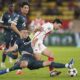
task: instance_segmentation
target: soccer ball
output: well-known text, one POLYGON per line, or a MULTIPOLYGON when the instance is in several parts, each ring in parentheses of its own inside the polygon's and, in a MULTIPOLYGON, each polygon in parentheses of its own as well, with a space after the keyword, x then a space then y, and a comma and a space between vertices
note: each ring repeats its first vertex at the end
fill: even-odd
POLYGON ((72 77, 76 76, 78 72, 76 68, 71 68, 73 69, 69 69, 69 71, 68 71, 70 76, 72 77))

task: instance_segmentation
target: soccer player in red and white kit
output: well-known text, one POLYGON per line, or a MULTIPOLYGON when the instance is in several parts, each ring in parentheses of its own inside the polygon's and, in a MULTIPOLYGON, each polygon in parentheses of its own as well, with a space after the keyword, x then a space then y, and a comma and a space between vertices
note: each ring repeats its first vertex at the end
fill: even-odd
MULTIPOLYGON (((44 40, 46 36, 47 36, 56 30, 57 30, 61 29, 62 23, 62 21, 58 19, 55 19, 53 23, 47 22, 45 23, 41 26, 39 27, 38 25, 37 31, 35 30, 36 31, 32 40, 32 45, 34 53, 35 56, 37 60, 40 60, 41 58, 40 54, 41 55, 42 54, 46 56, 47 56, 49 61, 54 61, 54 57, 52 52, 49 50, 48 49, 43 43, 44 40)), ((54 71, 53 68, 49 67, 50 71, 50 76, 53 76, 58 75, 62 72, 58 71, 54 71)))

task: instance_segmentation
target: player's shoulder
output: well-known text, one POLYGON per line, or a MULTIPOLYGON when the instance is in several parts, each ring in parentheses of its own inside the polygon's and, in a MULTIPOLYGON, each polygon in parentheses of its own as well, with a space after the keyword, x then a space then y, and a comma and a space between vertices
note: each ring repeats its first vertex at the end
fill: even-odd
POLYGON ((14 12, 13 15, 15 16, 20 15, 18 13, 14 12))
POLYGON ((46 26, 49 27, 47 26, 51 27, 54 25, 50 22, 47 22, 45 23, 41 26, 46 27, 46 26))
POLYGON ((45 31, 46 29, 49 30, 53 30, 53 24, 51 22, 47 22, 42 25, 42 26, 45 31))
POLYGON ((19 17, 23 17, 22 13, 18 12, 20 13, 18 13, 19 17))
POLYGON ((23 20, 25 17, 20 13, 19 12, 17 16, 19 20, 23 20))
POLYGON ((12 21, 17 21, 18 20, 20 15, 17 13, 13 13, 12 17, 11 15, 12 21))

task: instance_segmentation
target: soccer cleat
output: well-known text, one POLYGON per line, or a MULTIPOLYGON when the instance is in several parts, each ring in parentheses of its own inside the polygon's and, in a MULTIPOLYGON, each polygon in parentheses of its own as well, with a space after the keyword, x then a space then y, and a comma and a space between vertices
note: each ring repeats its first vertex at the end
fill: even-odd
POLYGON ((71 69, 73 67, 74 61, 72 58, 69 63, 65 65, 67 65, 67 68, 71 69))
POLYGON ((24 72, 20 69, 16 71, 17 76, 18 75, 22 75, 23 73, 24 72))
POLYGON ((5 63, 1 62, 1 68, 6 68, 6 67, 5 63))
POLYGON ((50 73, 50 77, 52 77, 57 76, 61 74, 61 71, 51 71, 50 73))

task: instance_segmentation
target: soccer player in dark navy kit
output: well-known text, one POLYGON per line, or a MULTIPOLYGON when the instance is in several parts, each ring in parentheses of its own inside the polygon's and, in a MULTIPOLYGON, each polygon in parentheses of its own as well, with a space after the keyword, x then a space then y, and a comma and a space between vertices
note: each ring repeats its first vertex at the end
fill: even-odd
POLYGON ((29 8, 30 8, 28 3, 27 2, 23 2, 20 6, 20 13, 14 18, 13 18, 11 26, 11 28, 14 32, 15 36, 22 38, 23 35, 20 33, 21 30, 25 28, 28 28, 28 21, 27 17, 28 19, 29 8))
POLYGON ((23 39, 17 38, 16 42, 13 47, 12 47, 7 50, 6 51, 6 52, 10 52, 15 50, 18 49, 21 54, 21 56, 20 60, 15 63, 14 66, 13 66, 10 68, 5 69, 1 70, 0 71, 0 75, 5 74, 12 71, 19 69, 28 68, 31 70, 37 69, 49 66, 56 68, 66 68, 71 69, 73 65, 73 61, 74 62, 72 58, 70 62, 66 64, 53 62, 49 61, 38 61, 34 58, 33 54, 33 50, 31 46, 31 43, 26 41, 28 36, 28 31, 24 30, 21 31, 20 31, 23 36, 23 39))
MULTIPOLYGON (((20 32, 22 30, 26 28, 27 28, 28 31, 28 18, 29 8, 29 4, 27 2, 23 2, 20 6, 20 12, 19 13, 15 18, 13 17, 11 25, 11 29, 13 30, 13 40, 11 41, 15 42, 16 40, 16 39, 20 37, 22 40, 23 36, 20 32)), ((26 38, 30 41, 31 40, 30 37, 26 38)))
MULTIPOLYGON (((25 2, 23 2, 20 7, 21 8, 21 12, 18 14, 14 16, 16 17, 12 16, 12 17, 11 21, 12 19, 11 23, 12 35, 12 36, 11 44, 15 44, 14 43, 18 37, 22 38, 22 34, 17 34, 20 33, 19 31, 25 28, 26 26, 27 28, 27 15, 29 11, 29 4, 25 2)), ((18 58, 17 57, 17 54, 13 55, 14 54, 10 54, 8 55, 14 59, 18 58)), ((6 55, 4 53, 4 59, 6 55)), ((30 40, 29 36, 28 39, 30 40)))
MULTIPOLYGON (((4 35, 5 33, 4 37, 5 45, 6 45, 5 49, 8 49, 9 48, 12 37, 11 23, 12 17, 12 16, 15 17, 16 16, 16 12, 15 14, 14 9, 15 5, 13 4, 9 4, 8 9, 8 11, 3 14, 2 20, 2 24, 0 24, 2 28, 3 26, 4 30, 4 35)), ((6 53, 4 51, 2 55, 2 60, 1 67, 5 67, 5 64, 4 64, 6 57, 6 53)))

